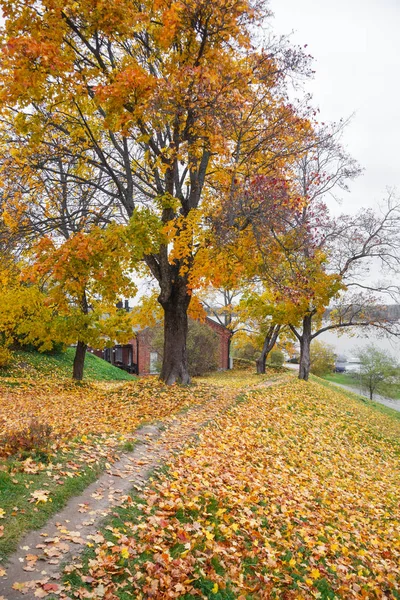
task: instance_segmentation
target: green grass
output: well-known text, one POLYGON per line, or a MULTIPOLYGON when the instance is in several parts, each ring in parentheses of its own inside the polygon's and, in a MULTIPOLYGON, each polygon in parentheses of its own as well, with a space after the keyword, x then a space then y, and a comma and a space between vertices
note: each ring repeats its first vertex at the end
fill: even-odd
MULTIPOLYGON (((71 378, 75 351, 75 348, 67 348, 65 352, 60 352, 56 354, 52 354, 40 353, 36 351, 14 351, 14 364, 7 368, 0 368, 0 376, 7 377, 23 378, 27 377, 40 378, 52 377, 61 378, 71 378)), ((133 376, 88 352, 85 359, 84 379, 101 381, 112 380, 133 380, 133 376)))
MULTIPOLYGON (((357 374, 343 373, 333 373, 322 376, 324 380, 344 385, 352 386, 359 389, 359 378, 357 374)), ((400 389, 396 386, 392 385, 387 391, 379 392, 376 393, 381 393, 390 397, 394 399, 400 399, 400 389)))
MULTIPOLYGON (((23 534, 31 530, 41 528, 52 515, 60 511, 70 498, 79 494, 91 483, 96 480, 103 470, 107 459, 105 458, 88 466, 84 461, 80 461, 79 473, 72 477, 64 477, 63 485, 59 485, 55 479, 49 478, 46 470, 33 474, 16 471, 17 461, 9 459, 5 465, 7 469, 0 471, 0 507, 5 511, 5 517, 1 520, 0 524, 4 526, 4 532, 0 540, 0 559, 2 560, 15 550, 23 534), (37 505, 31 502, 31 493, 41 489, 48 491, 51 501, 37 505)), ((78 461, 77 457, 70 453, 66 454, 58 453, 54 458, 52 462, 65 465, 65 469, 69 471, 68 462, 72 459, 76 465, 78 461)))
POLYGON ((357 386, 359 383, 357 376, 349 373, 331 373, 321 376, 321 378, 331 382, 346 385, 353 386, 357 386))

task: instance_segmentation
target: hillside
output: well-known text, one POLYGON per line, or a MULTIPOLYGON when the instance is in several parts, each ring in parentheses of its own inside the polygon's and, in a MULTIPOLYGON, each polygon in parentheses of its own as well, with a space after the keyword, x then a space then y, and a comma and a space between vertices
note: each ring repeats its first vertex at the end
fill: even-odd
POLYGON ((232 408, 207 425, 168 466, 135 502, 131 497, 113 517, 95 545, 87 552, 83 566, 69 567, 65 582, 67 595, 82 598, 95 589, 107 590, 110 598, 213 598, 217 600, 339 598, 400 598, 400 512, 399 508, 400 422, 357 399, 317 384, 294 381, 267 389, 250 378, 246 390, 232 408))
MULTIPOLYGON (((5 368, 0 368, 0 377, 31 378, 35 379, 48 378, 71 378, 75 349, 73 348, 67 348, 65 352, 61 352, 56 354, 46 354, 35 351, 14 351, 15 362, 11 367, 5 368)), ((85 361, 84 380, 100 381, 123 380, 132 381, 134 378, 130 374, 87 352, 85 361)))

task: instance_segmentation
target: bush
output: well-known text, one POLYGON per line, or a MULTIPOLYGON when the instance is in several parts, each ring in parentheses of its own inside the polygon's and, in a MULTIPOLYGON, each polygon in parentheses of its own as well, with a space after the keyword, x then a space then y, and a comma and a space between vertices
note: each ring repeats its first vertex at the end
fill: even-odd
POLYGON ((10 366, 12 364, 13 360, 13 355, 11 351, 6 347, 4 346, 0 346, 0 368, 6 368, 10 366))
POLYGON ((254 346, 251 342, 248 342, 239 346, 236 345, 233 349, 234 354, 234 358, 242 359, 247 360, 253 361, 257 359, 260 355, 259 349, 254 346))
POLYGON ((310 354, 311 365, 310 370, 312 374, 319 376, 334 372, 335 368, 335 360, 336 356, 332 345, 314 340, 311 345, 310 354))
POLYGON ((268 364, 274 367, 282 367, 285 361, 285 359, 283 353, 279 350, 272 350, 269 355, 268 360, 268 364))
POLYGON ((233 360, 233 369, 236 370, 241 370, 245 371, 250 370, 254 373, 254 361, 243 358, 234 357, 233 360))
POLYGON ((187 342, 188 359, 189 367, 189 373, 194 376, 200 376, 210 371, 218 369, 218 358, 219 344, 218 335, 208 326, 197 321, 190 320, 187 342))
POLYGON ((48 456, 50 450, 50 446, 52 442, 52 427, 48 424, 41 423, 36 419, 32 419, 28 426, 21 430, 6 434, 0 441, 0 453, 6 455, 17 455, 22 458, 26 458, 32 456, 45 460, 48 456))
POLYGON ((389 397, 397 397, 400 385, 400 369, 397 360, 386 351, 380 349, 372 344, 368 344, 365 348, 358 348, 356 356, 359 358, 360 364, 359 376, 363 385, 368 391, 371 401, 375 393, 380 393, 389 397))

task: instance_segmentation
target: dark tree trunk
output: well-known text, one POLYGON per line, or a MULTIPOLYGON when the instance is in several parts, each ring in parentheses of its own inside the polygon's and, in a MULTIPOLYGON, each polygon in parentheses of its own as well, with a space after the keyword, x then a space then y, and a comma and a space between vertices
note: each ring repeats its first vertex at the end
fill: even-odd
POLYGON ((298 377, 299 379, 307 381, 309 377, 310 369, 310 349, 312 338, 312 315, 306 315, 303 320, 303 329, 302 334, 299 339, 300 343, 300 354, 299 373, 298 377))
POLYGON ((265 374, 266 366, 267 353, 261 353, 260 357, 256 360, 256 370, 257 374, 265 374))
POLYGON ((266 369, 266 361, 269 353, 274 346, 278 337, 281 327, 280 325, 272 325, 269 329, 265 337, 263 346, 260 357, 256 361, 257 374, 264 374, 266 369))
POLYGON ((84 369, 84 365, 86 353, 87 346, 84 342, 78 341, 75 354, 73 365, 73 379, 80 381, 83 379, 84 369))
POLYGON ((186 384, 190 384, 190 378, 188 366, 186 342, 188 329, 188 317, 187 312, 191 297, 187 292, 186 285, 172 285, 172 292, 169 298, 166 302, 161 302, 164 310, 164 351, 162 368, 160 377, 167 385, 171 385, 176 382, 186 384))

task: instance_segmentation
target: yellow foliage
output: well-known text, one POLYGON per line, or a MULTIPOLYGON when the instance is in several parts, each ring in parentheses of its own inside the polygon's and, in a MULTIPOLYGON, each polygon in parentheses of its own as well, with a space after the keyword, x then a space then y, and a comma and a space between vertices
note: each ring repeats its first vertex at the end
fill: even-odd
POLYGON ((0 346, 0 368, 5 367, 7 367, 12 363, 13 357, 12 351, 8 348, 4 346, 0 346))

